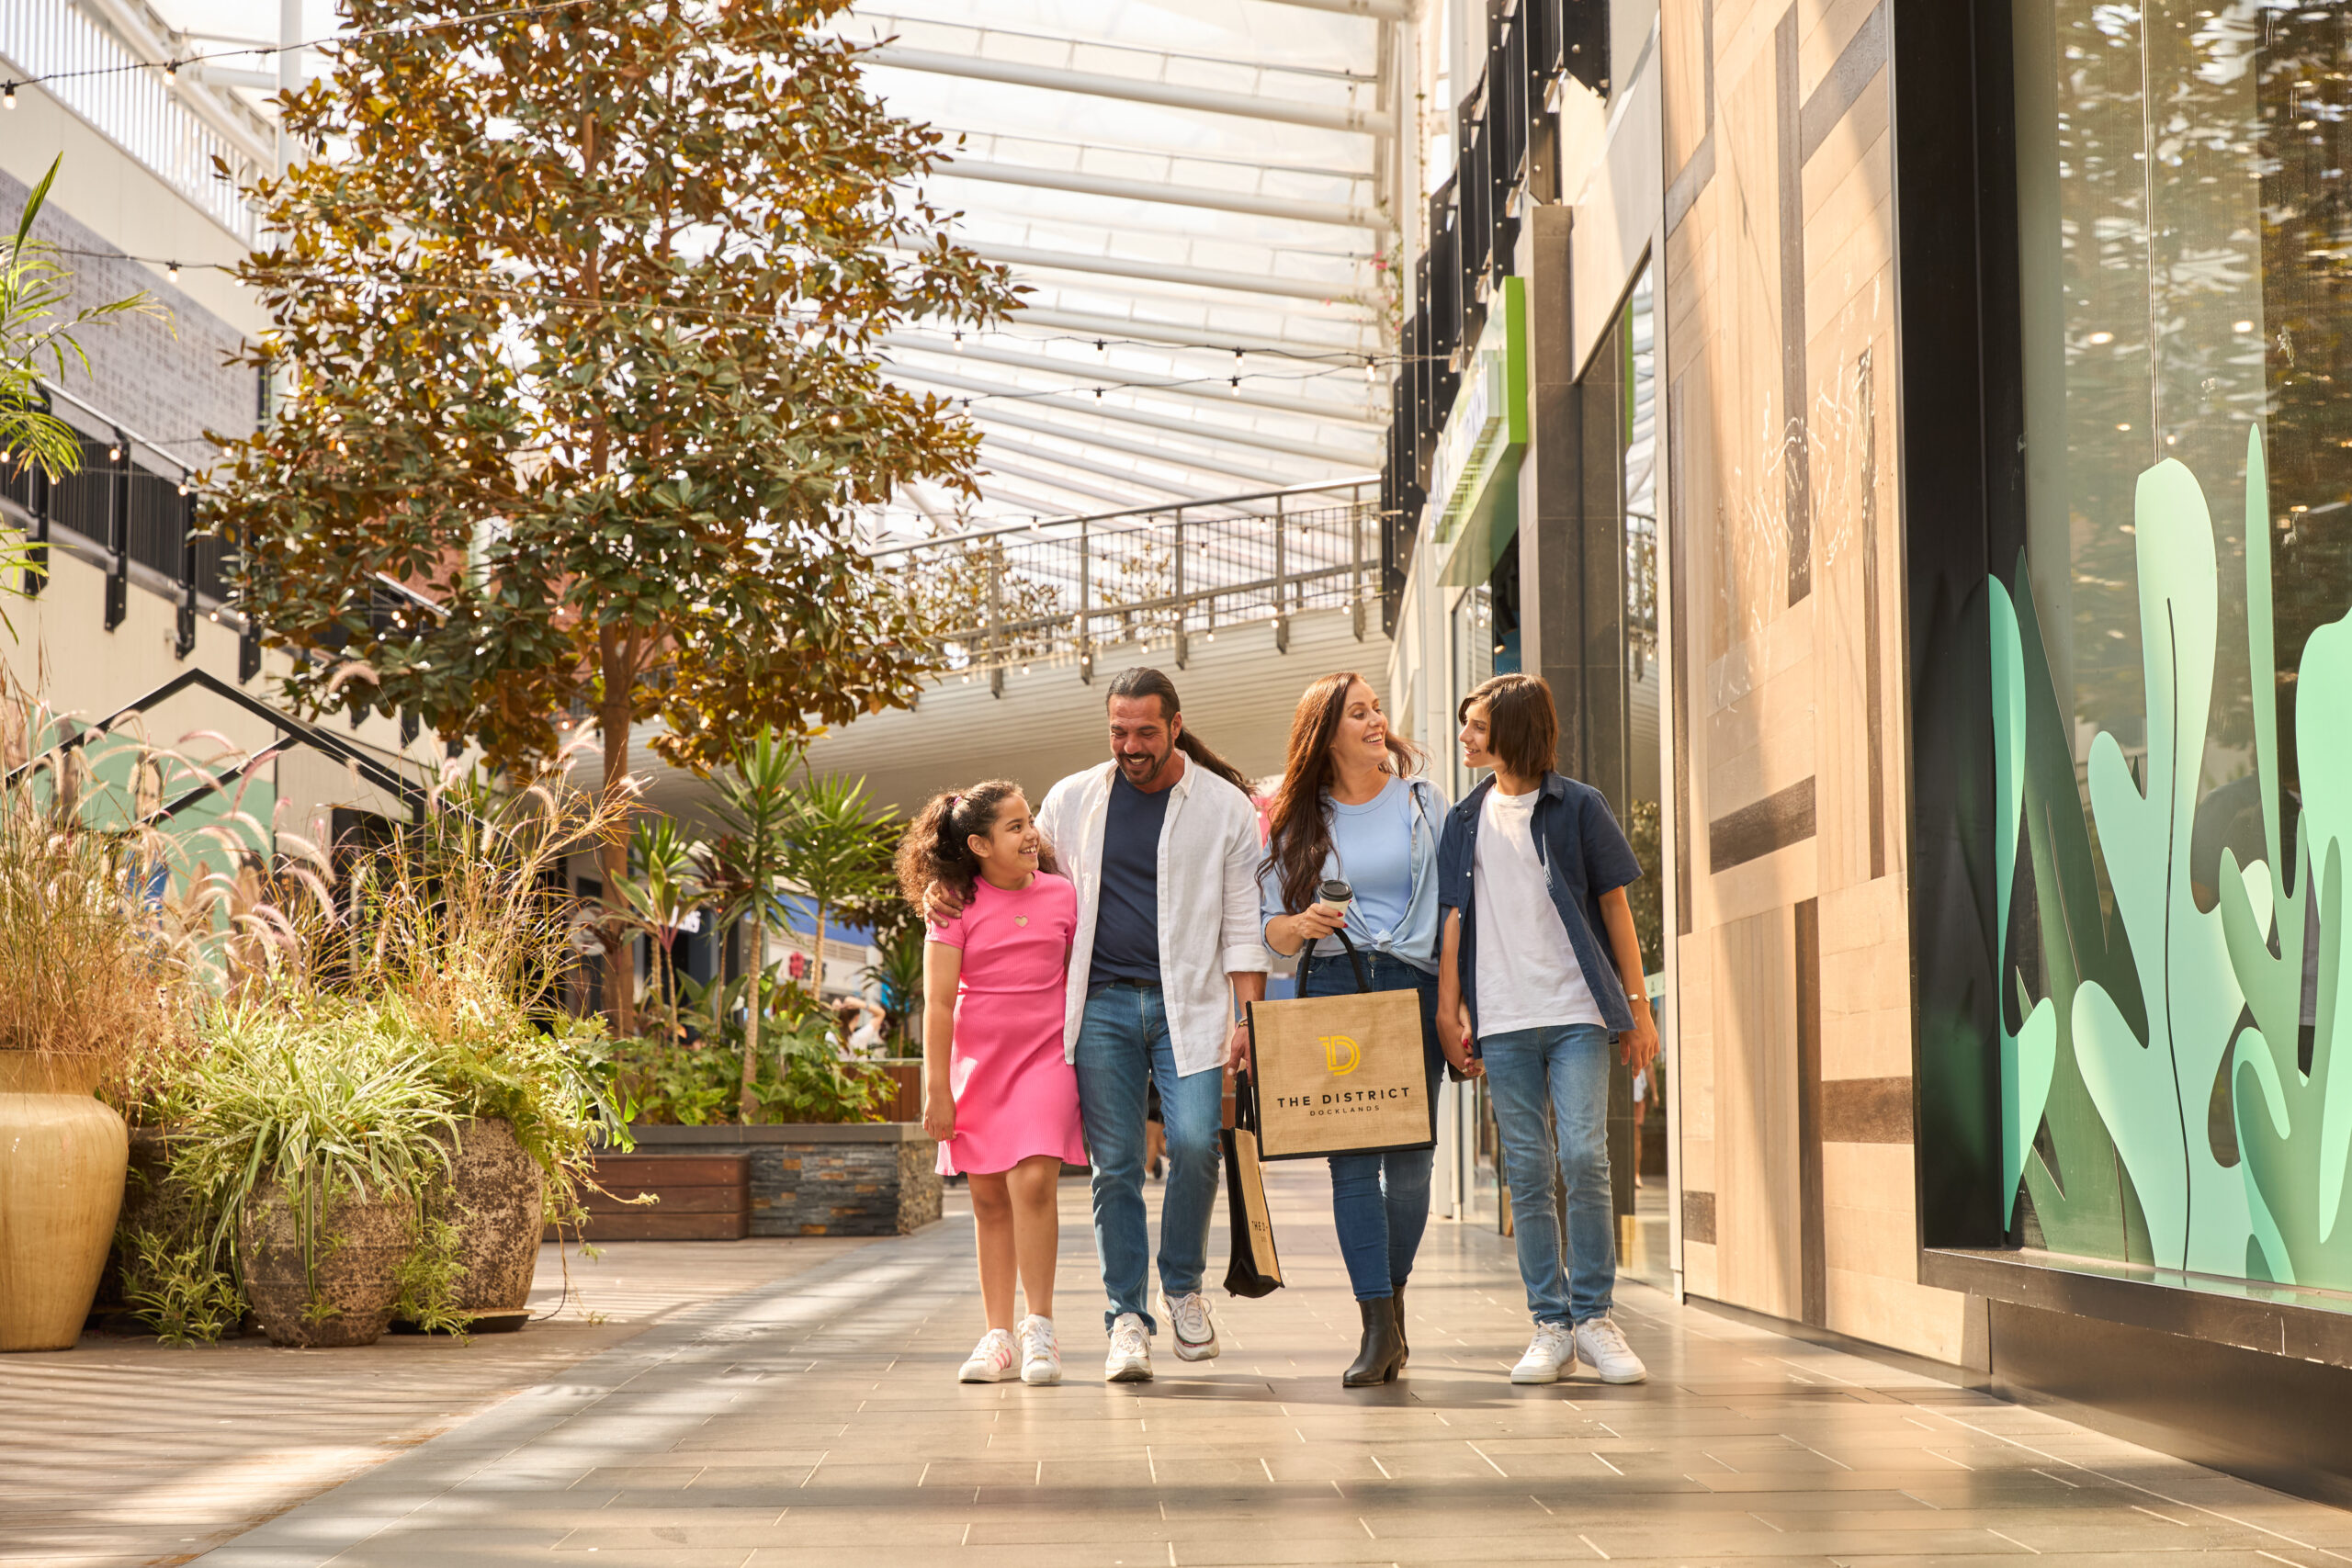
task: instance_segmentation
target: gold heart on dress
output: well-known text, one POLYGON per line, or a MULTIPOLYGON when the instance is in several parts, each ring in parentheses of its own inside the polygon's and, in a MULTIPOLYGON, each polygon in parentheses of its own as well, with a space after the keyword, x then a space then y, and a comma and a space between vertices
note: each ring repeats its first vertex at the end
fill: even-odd
POLYGON ((1029 923, 1026 915, 1016 915, 1013 922, 1018 926, 1024 927, 1029 923))

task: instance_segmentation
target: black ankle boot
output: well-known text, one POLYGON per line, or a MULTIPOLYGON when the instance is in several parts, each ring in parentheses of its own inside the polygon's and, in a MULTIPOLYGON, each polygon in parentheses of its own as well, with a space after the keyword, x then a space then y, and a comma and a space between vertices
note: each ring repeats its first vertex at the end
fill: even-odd
POLYGON ((1409 1349, 1406 1323, 1404 1284, 1398 1283, 1392 1287, 1392 1302, 1397 1348, 1397 1366, 1400 1371, 1409 1364, 1409 1349))
POLYGON ((1343 1387, 1377 1386, 1395 1380, 1401 1364, 1402 1342, 1397 1331, 1393 1298, 1379 1298, 1359 1302, 1363 1323, 1363 1335, 1358 1358, 1343 1375, 1343 1387))

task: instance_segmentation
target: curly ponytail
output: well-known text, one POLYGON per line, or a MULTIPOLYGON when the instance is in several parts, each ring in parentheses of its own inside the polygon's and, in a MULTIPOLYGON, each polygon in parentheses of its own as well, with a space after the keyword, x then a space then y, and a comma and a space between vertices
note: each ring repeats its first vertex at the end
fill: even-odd
POLYGON ((1006 801, 1021 795, 1018 784, 1000 779, 979 783, 959 793, 944 793, 933 796, 908 826, 894 860, 903 897, 918 910, 924 908, 932 886, 943 886, 967 904, 971 900, 980 864, 968 845, 968 837, 990 833, 1006 801))

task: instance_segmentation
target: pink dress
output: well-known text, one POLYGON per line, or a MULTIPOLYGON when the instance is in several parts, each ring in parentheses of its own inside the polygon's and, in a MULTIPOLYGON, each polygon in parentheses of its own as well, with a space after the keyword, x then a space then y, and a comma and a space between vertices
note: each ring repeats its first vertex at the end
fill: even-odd
POLYGON ((951 1055, 950 1084, 956 1104, 956 1132, 938 1150, 941 1174, 1002 1173, 1031 1156, 1052 1155, 1072 1164, 1085 1164, 1075 1071, 1064 1057, 1066 962, 1078 915, 1075 888, 1066 878, 1040 871, 1024 889, 1008 892, 978 879, 972 898, 956 919, 930 927, 930 940, 963 950, 951 1055))

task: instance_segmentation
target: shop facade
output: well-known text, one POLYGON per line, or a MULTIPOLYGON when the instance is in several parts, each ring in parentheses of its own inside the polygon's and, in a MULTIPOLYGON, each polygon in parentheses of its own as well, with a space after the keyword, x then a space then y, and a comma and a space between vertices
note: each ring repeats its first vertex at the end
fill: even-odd
POLYGON ((2352 1073, 2335 1075, 2352 834, 2352 199, 2344 191, 2352 6, 2097 6, 2086 0, 1885 0, 1738 11, 1706 0, 1669 0, 1639 17, 1611 6, 1602 69, 1530 87, 1521 183, 1476 270, 1458 211, 1430 221, 1453 295, 1423 280, 1421 321, 1486 301, 1470 336, 1425 325, 1391 451, 1393 682, 1417 739, 1445 749, 1460 692, 1499 666, 1544 673, 1561 703, 1561 767, 1603 789, 1641 854, 1669 1055, 1660 1097, 1671 1129, 1658 1274, 1693 1299, 1942 1366, 1960 1382, 2076 1407, 2096 1422, 2221 1466, 2324 1494, 2352 1472, 2352 1445, 2327 1417, 2352 1388, 2352 1073), (1523 303, 1526 410, 1505 526, 1446 535, 1462 470, 1442 465, 1490 320, 1523 303))

